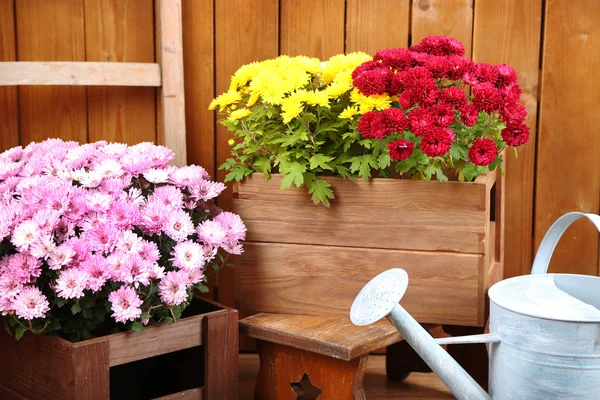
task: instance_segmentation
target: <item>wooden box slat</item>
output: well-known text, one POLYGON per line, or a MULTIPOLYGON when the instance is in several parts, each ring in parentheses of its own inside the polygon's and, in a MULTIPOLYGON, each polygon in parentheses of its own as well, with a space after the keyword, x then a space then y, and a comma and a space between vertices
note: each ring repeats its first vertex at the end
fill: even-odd
POLYGON ((273 175, 272 180, 266 183, 261 175, 255 174, 234 187, 234 204, 236 212, 241 215, 248 229, 247 240, 274 243, 317 244, 339 246, 412 250, 451 251, 483 254, 486 224, 486 195, 488 191, 486 183, 432 182, 386 179, 375 179, 369 182, 359 181, 353 182, 339 178, 324 178, 334 186, 335 197, 330 208, 314 205, 304 187, 280 191, 281 175, 273 175))
POLYGON ((297 314, 347 316, 353 300, 360 290, 372 277, 390 268, 399 267, 407 271, 410 281, 408 289, 402 301, 403 306, 420 322, 444 324, 458 323, 472 326, 479 322, 483 311, 479 306, 478 284, 483 266, 482 255, 433 252, 423 252, 302 245, 257 243, 247 242, 238 273, 237 301, 240 310, 297 314))

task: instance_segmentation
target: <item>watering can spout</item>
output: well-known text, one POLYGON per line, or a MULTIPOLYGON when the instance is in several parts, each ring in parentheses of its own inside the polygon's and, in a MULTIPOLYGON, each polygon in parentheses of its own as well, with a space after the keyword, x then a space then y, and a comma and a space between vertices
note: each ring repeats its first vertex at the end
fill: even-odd
MULTIPOLYGON (((475 381, 440 345, 445 342, 450 344, 452 341, 440 339, 436 341, 399 303, 408 285, 408 275, 403 269, 391 269, 380 274, 374 278, 363 288, 354 301, 350 313, 352 322, 357 325, 368 325, 386 316, 411 346, 458 399, 482 400, 492 398, 475 381)), ((464 338, 448 338, 454 339, 454 343, 493 342, 499 341, 498 337, 492 334, 464 338)))

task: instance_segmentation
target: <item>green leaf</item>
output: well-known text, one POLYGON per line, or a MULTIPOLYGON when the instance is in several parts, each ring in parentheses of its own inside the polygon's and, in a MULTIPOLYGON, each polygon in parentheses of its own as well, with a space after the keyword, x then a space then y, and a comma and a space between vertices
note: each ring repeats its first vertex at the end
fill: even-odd
POLYGON ((280 165, 280 172, 285 175, 282 180, 281 187, 282 190, 291 187, 292 183, 297 187, 300 187, 304 182, 303 173, 307 172, 306 171, 306 167, 298 162, 292 162, 290 163, 282 161, 280 165))
POLYGON ((209 288, 205 285, 202 283, 196 283, 193 287, 201 293, 207 293, 209 292, 209 288))
POLYGON ((471 163, 466 163, 462 170, 462 174, 464 175, 466 181, 472 181, 477 175, 477 167, 475 164, 471 163))
POLYGON ((135 332, 139 334, 140 333, 143 331, 144 327, 141 323, 136 321, 131 324, 131 329, 135 331, 135 332))
POLYGON ((391 159, 389 153, 384 153, 379 156, 377 162, 379 168, 382 169, 388 168, 391 164, 391 159))
POLYGON ((228 170, 230 169, 237 164, 235 160, 232 158, 228 158, 219 168, 219 170, 227 169, 228 170))
POLYGON ((327 156, 320 154, 316 154, 311 157, 309 161, 310 163, 310 169, 314 170, 315 169, 319 167, 325 170, 333 170, 333 169, 330 165, 326 164, 334 159, 334 157, 327 156))
POLYGON ((351 172, 358 172, 359 176, 363 178, 366 182, 371 176, 371 171, 374 167, 376 169, 378 165, 371 154, 366 154, 361 156, 357 156, 351 159, 352 160, 350 168, 351 172))
POLYGON ((77 302, 72 305, 71 310, 72 314, 75 315, 81 312, 82 310, 81 305, 77 302))
POLYGON ((457 142, 453 142, 451 146, 450 153, 451 156, 456 160, 462 159, 461 158, 460 146, 457 142))
POLYGON ((149 319, 151 318, 151 314, 147 312, 143 312, 140 317, 140 319, 149 319))
POLYGON ((23 326, 19 324, 16 329, 15 334, 15 338, 17 341, 21 339, 22 338, 24 334, 28 329, 23 326))
POLYGON ((174 321, 173 320, 171 317, 165 317, 163 321, 164 322, 170 323, 174 321))
POLYGON ((254 169, 263 173, 265 179, 269 179, 270 174, 271 170, 271 164, 269 158, 268 158, 264 156, 260 156, 255 159, 254 164, 254 169))
POLYGON ((238 170, 234 171, 232 171, 225 176, 224 182, 228 182, 233 180, 237 181, 241 181, 243 179, 244 175, 244 173, 238 170))
POLYGON ((3 318, 3 326, 7 333, 11 336, 12 336, 12 332, 9 325, 8 320, 8 318, 3 318))
POLYGON ((58 308, 59 308, 63 307, 66 303, 66 299, 59 297, 57 297, 56 300, 56 304, 58 308))
POLYGON ((442 169, 438 168, 435 172, 436 176, 439 181, 448 181, 448 177, 443 173, 442 169))
POLYGON ((83 309, 82 312, 83 317, 87 319, 89 319, 93 318, 94 314, 93 310, 89 309, 83 309))
POLYGON ((331 206, 330 205, 329 199, 333 199, 334 197, 333 191, 330 189, 331 185, 327 181, 319 179, 314 179, 311 183, 309 187, 309 194, 312 194, 312 199, 315 204, 322 203, 327 207, 331 206))
POLYGON ((424 174, 426 179, 429 180, 430 180, 432 176, 436 171, 437 169, 433 165, 429 165, 423 170, 423 174, 424 174))

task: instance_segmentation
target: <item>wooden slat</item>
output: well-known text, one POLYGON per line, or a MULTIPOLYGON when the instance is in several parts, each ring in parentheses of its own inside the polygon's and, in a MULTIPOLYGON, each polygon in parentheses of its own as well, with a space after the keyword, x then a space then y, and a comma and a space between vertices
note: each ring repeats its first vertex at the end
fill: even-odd
POLYGON ((347 0, 346 5, 346 52, 363 51, 371 55, 380 50, 388 48, 407 47, 409 34, 409 16, 410 0, 347 0))
POLYGON ((432 182, 391 179, 375 179, 368 183, 361 181, 352 182, 341 178, 326 178, 331 184, 336 197, 329 208, 313 204, 305 188, 280 190, 281 175, 273 175, 269 182, 265 182, 262 175, 255 174, 237 186, 234 210, 242 216, 248 229, 247 240, 265 242, 311 244, 372 248, 419 250, 452 251, 467 253, 483 253, 485 249, 486 219, 486 184, 450 182, 432 182), (365 215, 368 215, 369 223, 365 224, 365 215))
POLYGON ((202 400, 204 396, 203 395, 204 388, 195 388, 192 389, 176 393, 158 398, 154 400, 202 400))
POLYGON ((158 64, 148 63, 83 62, 0 62, 0 86, 25 85, 58 85, 81 86, 97 85, 102 86, 160 86, 160 68, 158 64))
POLYGON ((417 44, 425 37, 431 35, 444 35, 458 39, 465 46, 465 57, 471 57, 472 41, 473 17, 473 0, 414 0, 412 11, 412 44, 417 44))
POLYGON ((400 341, 402 337, 394 326, 385 319, 374 324, 366 326, 355 326, 348 317, 278 314, 272 314, 260 313, 240 321, 240 330, 251 337, 313 352, 345 360, 349 360, 400 341))
MULTIPOLYGON (((83 0, 16 0, 18 61, 85 61, 84 40, 84 19, 83 0)), ((21 144, 27 144, 32 141, 42 141, 49 137, 59 137, 64 140, 87 141, 86 87, 19 87, 20 126, 21 144)))
MULTIPOLYGON (((183 1, 183 35, 186 112, 187 142, 187 159, 189 164, 200 165, 206 169, 212 177, 216 177, 215 156, 216 149, 215 126, 215 113, 208 110, 208 105, 215 95, 214 66, 214 0, 183 1)), ((210 291, 205 295, 209 298, 214 298, 215 275, 211 274, 208 278, 207 285, 210 291)))
POLYGON ((228 310, 221 313, 207 314, 203 322, 203 330, 205 345, 205 383, 204 394, 207 399, 238 399, 238 364, 239 338, 238 329, 238 312, 233 310, 228 310))
MULTIPOLYGON (((0 132, 0 152, 6 150, 19 144, 19 129, 18 112, 17 87, 0 87, 0 121, 2 121, 0 132)), ((0 0, 0 61, 16 61, 16 56, 15 26, 14 13, 14 0, 0 0)))
POLYGON ((92 400, 104 398, 110 391, 109 357, 109 343, 106 341, 100 341, 83 346, 74 348, 72 357, 75 379, 73 399, 92 400))
POLYGON ((296 314, 347 316, 353 300, 363 286, 373 277, 387 269, 397 267, 405 269, 410 277, 410 284, 401 304, 420 322, 427 323, 466 325, 483 325, 484 321, 478 317, 479 297, 478 283, 483 271, 483 256, 437 252, 418 252, 284 244, 264 244, 247 242, 238 273, 237 287, 240 312, 270 312, 296 314))
POLYGON ((182 9, 181 0, 158 0, 157 28, 159 37, 160 49, 160 59, 162 78, 162 86, 160 90, 162 101, 162 117, 163 127, 161 143, 175 152, 174 164, 180 166, 185 165, 187 161, 186 140, 185 111, 184 88, 183 57, 182 28, 182 9))
POLYGON ((506 162, 506 231, 505 240, 506 248, 511 250, 505 253, 505 277, 509 277, 529 273, 532 260, 534 171, 539 70, 539 56, 541 36, 541 22, 542 0, 511 0, 505 1, 479 0, 475 7, 473 59, 478 62, 486 62, 492 64, 505 63, 514 67, 518 73, 520 86, 523 90, 521 101, 528 111, 527 123, 531 131, 530 141, 519 150, 519 155, 516 159, 511 152, 505 156, 506 162))
POLYGON ((199 315, 193 317, 182 319, 174 323, 166 323, 152 328, 152 330, 146 330, 139 334, 134 332, 120 333, 101 338, 109 342, 109 364, 111 367, 159 355, 202 345, 203 344, 202 321, 205 315, 199 315))
MULTIPOLYGON (((596 129, 600 124, 600 115, 589 107, 599 101, 600 81, 589 77, 596 76, 600 65, 600 27, 597 22, 600 18, 600 1, 582 0, 569 2, 549 0, 546 4, 542 91, 540 109, 540 126, 536 172, 535 227, 535 242, 536 248, 552 223, 564 213, 572 211, 599 212, 600 170, 597 163, 600 158, 600 137, 596 129)), ((596 275, 598 271, 598 233, 595 227, 587 221, 580 221, 566 231, 556 249, 550 265, 550 271, 596 275)))
MULTIPOLYGON (((215 2, 215 18, 216 90, 219 94, 228 90, 231 76, 242 65, 255 61, 260 61, 278 56, 278 17, 279 13, 278 0, 231 0, 215 2)), ((218 278, 219 284, 219 301, 226 305, 233 305, 234 301, 233 284, 234 269, 225 269, 220 271, 218 278)), ((233 135, 225 127, 219 124, 217 131, 217 165, 221 165, 231 154, 228 140, 233 135)), ((232 206, 231 197, 232 193, 230 184, 228 189, 219 196, 219 206, 224 209, 230 210, 232 206)), ((222 182, 227 172, 221 169, 216 176, 222 182)))
MULTIPOLYGON (((85 0, 86 60, 97 62, 135 62, 154 63, 154 9, 152 0, 139 1, 135 0, 111 2, 92 0, 85 0)), ((88 116, 89 138, 91 142, 101 140, 131 144, 156 141, 155 89, 147 87, 89 87, 88 92, 88 116)), ((153 81, 153 86, 160 86, 160 68, 158 64, 149 64, 152 68, 147 78, 153 81)), ((135 79, 143 79, 143 74, 133 72, 135 79)), ((129 81, 126 75, 119 75, 117 79, 129 81)))
POLYGON ((281 53, 293 56, 302 55, 324 59, 344 52, 344 20, 345 0, 281 0, 281 22, 280 27, 281 53))

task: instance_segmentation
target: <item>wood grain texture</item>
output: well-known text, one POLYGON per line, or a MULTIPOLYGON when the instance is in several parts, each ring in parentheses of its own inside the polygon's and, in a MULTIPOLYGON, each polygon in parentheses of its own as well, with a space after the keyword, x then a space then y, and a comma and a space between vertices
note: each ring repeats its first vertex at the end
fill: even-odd
MULTIPOLYGON (((394 382, 387 379, 385 365, 385 356, 371 355, 368 359, 364 382, 365 394, 369 400, 390 399, 416 400, 443 399, 456 399, 434 373, 412 373, 404 382, 394 382)), ((240 354, 240 399, 252 399, 260 363, 258 354, 240 354)))
POLYGON ((323 60, 344 52, 344 20, 345 0, 281 0, 280 45, 280 53, 292 56, 301 55, 319 58, 323 60))
MULTIPOLYGON (((85 0, 86 56, 87 61, 116 62, 133 62, 154 63, 154 8, 151 0, 106 1, 96 0, 85 0)), ((89 138, 91 142, 101 140, 134 144, 141 142, 156 142, 155 88, 107 87, 89 87, 88 92, 88 116, 89 138)), ((161 85, 160 65, 155 64, 155 72, 156 87, 161 85)))
POLYGON ((380 50, 388 48, 408 47, 409 27, 410 0, 346 0, 346 52, 362 51, 372 55, 380 50))
MULTIPOLYGON (((231 0, 215 2, 215 46, 216 92, 220 94, 228 90, 231 77, 239 67, 250 62, 263 60, 278 56, 279 0, 231 0)), ((218 298, 221 303, 231 306, 234 302, 233 280, 235 270, 229 269, 222 269, 218 276, 218 298)), ((230 147, 227 140, 233 136, 225 127, 219 124, 217 128, 217 166, 222 164, 230 155, 230 147)), ((219 206, 226 210, 231 210, 232 206, 231 200, 232 196, 231 186, 219 196, 219 206)), ((218 181, 223 181, 227 171, 222 170, 217 173, 218 181)))
MULTIPOLYGON (((596 132, 600 122, 600 114, 590 111, 589 107, 600 100, 600 81, 588 77, 595 75, 600 65, 600 27, 596 22, 600 17, 600 1, 586 1, 566 2, 549 0, 546 4, 542 86, 540 110, 540 127, 536 171, 537 181, 535 203, 535 249, 538 246, 546 231, 557 218, 570 211, 599 212, 600 168, 596 168, 600 153, 600 138, 596 132)), ((578 223, 568 229, 554 252, 549 271, 596 275, 598 271, 598 233, 591 224, 578 223)))
POLYGON ((157 27, 162 77, 162 85, 159 91, 162 104, 162 118, 163 128, 161 132, 162 137, 160 142, 175 152, 173 164, 179 166, 187 165, 184 87, 182 21, 182 7, 181 0, 158 0, 157 5, 158 12, 157 17, 157 27))
POLYGON ((150 63, 77 62, 0 62, 0 86, 23 85, 56 85, 79 86, 160 86, 160 69, 158 64, 150 63))
POLYGON ((522 90, 521 103, 527 108, 528 114, 526 122, 530 128, 531 134, 528 144, 519 149, 518 159, 509 153, 505 158, 506 162, 506 233, 505 238, 506 248, 511 250, 505 253, 505 278, 529 273, 532 261, 534 176, 536 143, 536 127, 538 102, 539 58, 541 35, 541 22, 542 0, 530 0, 526 1, 514 0, 503 1, 479 0, 475 8, 473 48, 473 59, 478 62, 486 62, 492 64, 507 63, 516 69, 522 90))
MULTIPOLYGON (((19 124, 17 87, 0 87, 0 121, 2 121, 0 133, 0 152, 15 146, 19 145, 19 124)), ((15 30, 14 7, 14 0, 0 0, 0 62, 16 60, 16 45, 15 30)))
POLYGON ((196 388, 165 396, 155 399, 156 400, 201 400, 204 398, 203 393, 203 388, 196 388))
POLYGON ((74 399, 89 400, 101 399, 106 397, 110 389, 109 362, 109 346, 108 341, 100 341, 95 343, 79 347, 73 347, 72 354, 73 366, 75 379, 74 388, 74 399))
POLYGON ((322 393, 318 398, 323 400, 350 399, 362 400, 366 399, 363 388, 363 381, 368 355, 363 356, 350 361, 346 361, 269 342, 258 341, 261 366, 258 376, 254 398, 268 400, 294 400, 299 398, 290 385, 294 382, 300 382, 305 374, 309 377, 311 384, 320 389, 322 393))
MULTIPOLYGON (((85 61, 84 40, 84 13, 83 0, 58 0, 54 1, 38 0, 16 0, 16 8, 18 51, 18 61, 85 61)), ((42 141, 50 137, 58 137, 64 140, 74 140, 82 143, 87 142, 86 87, 53 87, 23 87, 19 89, 19 103, 21 143, 26 145, 32 141, 42 141)))
POLYGON ((425 37, 431 35, 443 35, 455 38, 461 42, 465 48, 465 57, 471 58, 473 19, 473 0, 414 0, 412 4, 412 33, 411 44, 417 44, 425 37))
POLYGON ((356 247, 416 250, 452 251, 466 253, 484 253, 486 230, 486 198, 488 191, 485 184, 450 182, 431 182, 394 179, 374 179, 369 182, 359 181, 353 182, 340 178, 325 178, 331 183, 336 197, 328 208, 313 204, 305 188, 280 190, 281 175, 273 175, 268 183, 261 175, 255 174, 234 188, 234 211, 241 215, 248 229, 247 241, 328 245, 356 247), (368 204, 368 223, 365 223, 365 208, 368 204))
POLYGON ((210 350, 205 351, 205 385, 204 398, 211 400, 237 400, 239 395, 238 380, 238 353, 239 347, 238 324, 238 313, 234 310, 229 310, 225 313, 214 313, 207 315, 203 322, 205 348, 210 350))
POLYGON ((348 361, 402 340, 402 336, 398 332, 386 319, 369 326, 355 326, 348 317, 278 314, 259 313, 240 321, 240 330, 251 337, 265 341, 272 342, 348 361))
POLYGON ((242 312, 274 312, 292 314, 327 315, 347 316, 353 300, 363 286, 373 277, 387 269, 397 267, 405 269, 410 277, 410 284, 402 304, 419 322, 428 323, 467 325, 485 325, 484 316, 480 314, 479 300, 483 295, 478 283, 483 281, 483 255, 436 252, 421 252, 289 244, 272 244, 246 242, 235 286, 238 291, 238 309, 242 312))

